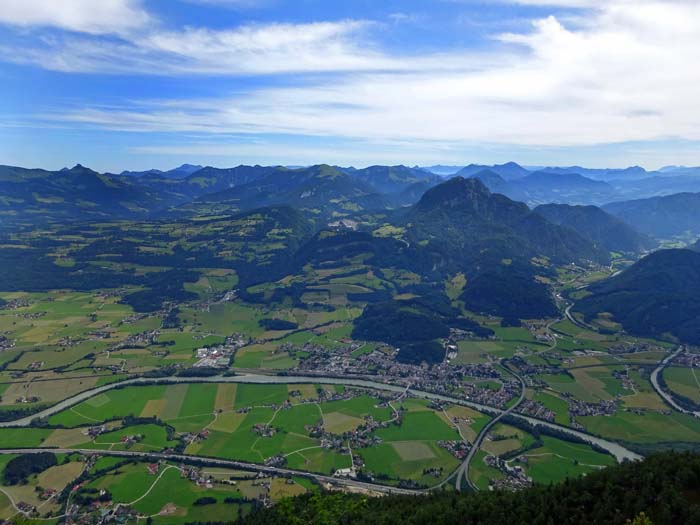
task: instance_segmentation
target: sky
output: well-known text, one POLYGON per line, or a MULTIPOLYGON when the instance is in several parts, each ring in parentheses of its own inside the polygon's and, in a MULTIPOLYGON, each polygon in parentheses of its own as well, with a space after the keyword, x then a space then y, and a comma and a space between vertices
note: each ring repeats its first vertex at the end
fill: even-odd
POLYGON ((186 162, 221 167, 243 164, 305 165, 320 163, 343 165, 399 164, 414 165, 520 162, 525 165, 581 165, 593 167, 700 165, 700 3, 696 0, 37 0, 0 0, 0 164, 56 169, 81 163, 100 171, 167 169, 186 162))

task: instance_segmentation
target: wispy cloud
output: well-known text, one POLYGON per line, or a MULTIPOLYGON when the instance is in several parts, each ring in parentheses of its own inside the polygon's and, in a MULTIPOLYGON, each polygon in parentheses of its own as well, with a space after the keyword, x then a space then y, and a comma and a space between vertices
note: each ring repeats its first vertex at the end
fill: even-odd
POLYGON ((72 34, 55 35, 0 48, 0 55, 4 60, 38 65, 46 69, 67 72, 136 73, 146 75, 198 74, 219 75, 261 74, 303 72, 392 70, 408 68, 409 61, 395 59, 373 49, 366 32, 374 23, 358 20, 297 24, 269 24, 247 25, 228 30, 188 27, 178 31, 156 30, 114 38, 98 38, 72 34))
POLYGON ((22 27, 43 26, 57 27, 67 30, 93 34, 120 33, 142 27, 151 21, 151 18, 141 5, 141 0, 0 0, 0 23, 22 27))
POLYGON ((700 33, 695 22, 700 19, 700 4, 684 0, 511 0, 520 3, 582 8, 574 23, 554 16, 538 18, 527 31, 492 35, 493 48, 487 54, 453 48, 438 55, 396 55, 383 50, 370 37, 383 28, 371 22, 352 20, 306 24, 247 25, 227 30, 188 28, 174 32, 152 27, 140 36, 100 37, 65 35, 24 50, 14 49, 10 58, 64 71, 95 71, 176 74, 242 75, 287 74, 285 87, 265 87, 236 92, 224 97, 181 100, 145 100, 107 107, 96 105, 65 109, 41 116, 42 120, 79 126, 134 132, 195 132, 215 136, 223 134, 283 134, 371 141, 376 144, 399 140, 406 152, 428 143, 452 148, 479 143, 521 145, 533 147, 574 146, 679 138, 700 141, 700 107, 697 103, 697 87, 700 83, 700 33), (322 73, 312 78, 299 73, 322 73))
MULTIPOLYGON (((700 60, 700 37, 692 21, 700 19, 700 6, 681 1, 637 4, 612 0, 603 9, 592 11, 585 25, 571 29, 552 16, 535 21, 529 33, 496 35, 497 40, 513 48, 483 61, 468 53, 410 59, 363 56, 358 48, 341 44, 324 52, 327 57, 342 57, 336 70, 395 66, 399 71, 367 72, 344 76, 333 75, 311 85, 261 89, 217 99, 153 101, 124 108, 82 108, 53 118, 113 129, 152 131, 205 131, 211 133, 279 133, 387 140, 508 143, 535 146, 558 145, 583 145, 677 137, 700 140, 700 109, 695 88, 700 82, 700 69, 691 66, 700 60)), ((281 69, 289 46, 303 46, 311 53, 294 67, 311 69, 318 58, 312 56, 321 43, 356 30, 353 22, 347 26, 321 25, 306 35, 306 41, 296 42, 295 29, 285 26, 244 30, 225 38, 195 31, 182 41, 166 37, 151 45, 177 53, 200 56, 204 63, 214 62, 223 49, 238 49, 245 56, 256 56, 263 46, 277 60, 271 60, 266 70, 281 69)))

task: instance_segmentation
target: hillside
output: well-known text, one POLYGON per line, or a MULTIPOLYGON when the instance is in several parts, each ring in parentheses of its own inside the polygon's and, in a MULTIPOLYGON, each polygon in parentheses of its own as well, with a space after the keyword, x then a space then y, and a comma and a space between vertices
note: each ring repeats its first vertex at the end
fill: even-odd
POLYGON ((532 258, 543 256, 560 263, 593 261, 606 262, 608 255, 572 230, 555 225, 533 212, 524 204, 513 201, 503 195, 491 193, 479 180, 456 177, 427 191, 418 203, 409 210, 404 219, 407 239, 413 251, 412 264, 422 272, 449 274, 465 271, 468 282, 462 298, 472 310, 498 315, 519 317, 555 315, 556 310, 547 288, 536 279, 537 275, 546 274, 548 269, 532 265, 532 258))
POLYGON ((607 181, 609 180, 624 179, 631 180, 644 178, 650 175, 645 169, 639 166, 634 166, 618 169, 602 168, 604 169, 594 169, 577 166, 571 166, 569 167, 547 167, 540 170, 542 172, 560 174, 577 174, 591 179, 607 181))
POLYGON ((653 455, 642 462, 624 464, 556 485, 540 486, 513 493, 504 491, 461 494, 445 491, 425 496, 389 496, 380 498, 336 493, 311 494, 284 501, 269 509, 262 509, 238 521, 241 525, 298 524, 329 525, 339 523, 351 525, 403 523, 408 525, 437 524, 445 525, 466 523, 483 525, 524 524, 528 525, 605 523, 610 524, 665 525, 700 522, 700 505, 697 497, 700 492, 700 454, 669 454, 653 455), (649 521, 642 520, 642 513, 649 521))
POLYGON ((700 303, 697 299, 700 288, 700 253, 687 250, 662 250, 649 255, 618 275, 589 287, 591 294, 575 304, 574 310, 583 313, 586 319, 590 320, 604 312, 610 313, 628 332, 641 336, 662 337, 666 334, 671 334, 684 342, 700 345, 700 303))
MULTIPOLYGON (((374 187, 336 168, 326 165, 318 165, 313 167, 290 170, 285 168, 277 168, 264 175, 247 182, 216 193, 210 193, 195 200, 191 206, 197 209, 205 209, 210 206, 238 210, 247 210, 265 206, 284 205, 295 207, 325 218, 331 217, 334 213, 343 215, 367 209, 378 209, 385 208, 387 203, 374 187)), ((202 177, 199 171, 195 176, 202 177)))
POLYGON ((355 179, 371 186, 381 193, 395 193, 403 191, 415 184, 433 185, 442 181, 441 177, 421 169, 411 168, 404 166, 381 166, 377 165, 358 170, 346 171, 355 179))
POLYGON ((516 179, 524 177, 530 173, 529 171, 518 164, 514 162, 509 162, 504 164, 491 166, 472 164, 465 167, 456 173, 455 176, 461 176, 467 178, 472 176, 480 172, 487 170, 497 174, 504 179, 509 180, 516 179))
POLYGON ((532 173, 513 183, 516 189, 523 193, 525 202, 536 204, 548 203, 595 204, 608 201, 615 191, 607 182, 591 179, 576 173, 569 173, 563 174, 540 171, 532 173))
POLYGON ((653 248, 655 244, 650 238, 641 234, 619 219, 594 206, 574 206, 563 204, 549 204, 539 206, 533 210, 553 223, 570 228, 609 251, 630 252, 639 252, 653 248))
POLYGON ((57 220, 77 220, 115 218, 135 218, 144 217, 154 210, 162 209, 182 200, 177 194, 163 189, 155 191, 139 184, 131 178, 98 173, 79 164, 71 169, 65 169, 55 172, 6 166, 0 166, 0 223, 39 223, 57 220))
POLYGON ((436 253, 444 252, 444 260, 435 260, 438 267, 455 259, 474 262, 481 258, 489 259, 489 251, 500 258, 528 259, 533 256, 543 255, 556 261, 569 262, 576 260, 606 261, 607 256, 578 234, 553 224, 540 215, 534 213, 523 203, 514 201, 505 196, 493 193, 479 180, 455 177, 427 191, 416 205, 409 210, 405 218, 409 237, 414 242, 434 247, 436 253))
POLYGON ((687 233, 700 234, 700 193, 679 193, 673 195, 636 200, 611 203, 603 207, 605 211, 618 217, 641 232, 660 238, 667 238, 687 233))
POLYGON ((541 171, 525 174, 517 178, 504 177, 500 172, 490 168, 477 171, 473 169, 466 168, 460 172, 466 177, 480 179, 491 191, 503 194, 514 200, 525 202, 532 205, 547 203, 596 204, 609 201, 614 194, 615 189, 606 182, 591 179, 575 173, 558 173, 541 171))

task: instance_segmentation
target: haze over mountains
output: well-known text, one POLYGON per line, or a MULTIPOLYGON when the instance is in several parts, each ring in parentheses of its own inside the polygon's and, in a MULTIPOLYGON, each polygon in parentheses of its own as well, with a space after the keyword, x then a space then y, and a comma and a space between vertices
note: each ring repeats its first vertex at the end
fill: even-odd
MULTIPOLYGON (((101 174, 80 165, 56 171, 0 166, 0 219, 5 225, 37 220, 152 217, 162 213, 190 214, 213 207, 240 211, 262 206, 285 204, 316 210, 325 219, 336 213, 343 215, 375 209, 397 209, 416 203, 426 191, 452 175, 444 175, 457 167, 441 166, 426 168, 399 166, 373 166, 361 169, 321 165, 299 168, 267 166, 239 166, 225 169, 186 164, 171 170, 126 171, 119 174, 101 174)), ((534 207, 544 204, 592 205, 600 206, 642 233, 656 238, 700 233, 700 168, 671 167, 651 173, 638 166, 624 169, 548 168, 525 168, 514 162, 490 166, 472 164, 457 170, 456 176, 479 179, 490 190, 534 207)))

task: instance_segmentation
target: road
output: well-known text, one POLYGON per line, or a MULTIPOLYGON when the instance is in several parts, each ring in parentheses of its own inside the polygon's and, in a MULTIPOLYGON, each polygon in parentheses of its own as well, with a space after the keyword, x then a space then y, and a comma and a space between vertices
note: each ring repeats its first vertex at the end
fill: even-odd
POLYGON ((660 362, 658 367, 651 374, 650 378, 652 385, 658 394, 673 408, 680 412, 692 415, 697 418, 700 418, 700 412, 695 412, 685 409, 678 405, 671 395, 662 388, 658 380, 659 376, 666 367, 673 359, 684 351, 685 347, 681 346, 673 353, 669 355, 660 362))
POLYGON ((424 494, 428 491, 405 489, 364 482, 356 480, 329 476, 279 467, 274 467, 240 461, 210 458, 189 455, 142 452, 85 449, 36 448, 26 449, 0 449, 0 455, 15 454, 36 454, 49 451, 61 454, 79 454, 133 458, 154 461, 162 460, 190 464, 238 469, 259 472, 269 475, 288 476, 299 476, 314 479, 322 483, 329 483, 339 486, 364 489, 387 494, 412 495, 424 494))
POLYGON ((581 322, 576 319, 571 312, 571 310, 574 305, 573 303, 565 308, 565 315, 568 320, 576 326, 583 329, 596 331, 592 327, 581 322))
POLYGON ((469 471, 470 465, 474 457, 479 450, 484 439, 488 433, 501 419, 515 410, 525 398, 526 386, 524 380, 518 375, 509 369, 504 364, 504 368, 508 369, 513 376, 517 378, 521 385, 521 392, 519 397, 514 404, 498 415, 485 425, 474 441, 473 445, 464 461, 457 470, 457 474, 455 482, 455 489, 461 492, 462 482, 463 478, 470 488, 475 492, 479 490, 473 483, 469 476, 469 471))
MULTIPOLYGON (((29 426, 35 419, 48 417, 97 395, 119 387, 134 385, 151 384, 155 382, 164 383, 242 383, 265 384, 305 384, 312 383, 335 384, 359 387, 388 392, 402 393, 406 392, 416 397, 432 400, 437 400, 468 407, 497 417, 505 412, 500 409, 449 396, 427 392, 402 386, 381 383, 363 379, 344 377, 306 376, 277 376, 257 374, 243 374, 234 376, 218 376, 197 378, 179 377, 171 377, 155 379, 145 378, 137 378, 113 383, 82 392, 36 414, 13 421, 0 422, 0 428, 21 427, 29 426)), ((557 424, 518 414, 511 414, 529 423, 554 429, 606 450, 619 461, 642 459, 639 455, 614 442, 557 424)))

